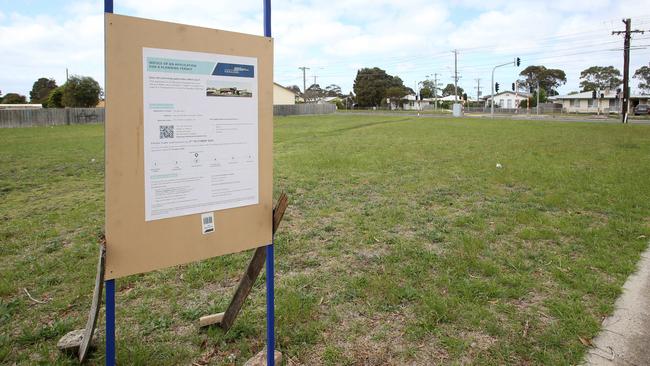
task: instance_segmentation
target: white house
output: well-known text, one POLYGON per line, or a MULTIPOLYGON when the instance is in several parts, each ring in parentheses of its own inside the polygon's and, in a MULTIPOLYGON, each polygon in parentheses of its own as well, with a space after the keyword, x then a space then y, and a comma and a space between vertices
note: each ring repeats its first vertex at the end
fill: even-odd
MULTIPOLYGON (((404 110, 416 110, 433 109, 436 99, 438 103, 447 101, 449 102, 453 102, 456 100, 453 94, 445 97, 431 98, 422 98, 422 100, 418 100, 417 96, 413 94, 406 96, 402 98, 402 105, 404 110)), ((462 97, 458 95, 457 102, 462 104, 462 97)), ((391 109, 396 109, 397 107, 394 102, 391 105, 391 109)), ((469 95, 468 97, 468 101, 474 101, 469 95)))
MULTIPOLYGON (((447 95, 449 96, 442 97, 438 97, 437 100, 439 102, 454 102, 456 101, 460 103, 462 102, 462 96, 458 96, 457 98, 453 95, 447 95)), ((468 102, 473 102, 474 100, 469 94, 468 97, 468 102)), ((431 98, 432 100, 434 99, 432 98, 431 98)))
MULTIPOLYGON (((547 98, 562 105, 563 111, 571 113, 596 113, 599 111, 605 113, 619 113, 622 106, 622 102, 617 96, 615 92, 611 91, 602 93, 598 93, 594 100, 592 91, 564 95, 560 95, 547 98)), ((629 111, 632 111, 634 107, 639 104, 648 104, 650 96, 646 95, 630 95, 629 111)))
POLYGON ((274 82, 273 85, 273 105, 284 105, 295 104, 296 100, 296 93, 293 91, 279 84, 274 82))
MULTIPOLYGON (((524 92, 520 92, 516 93, 512 91, 504 91, 494 95, 495 107, 505 108, 509 109, 516 108, 520 105, 522 101, 529 99, 529 94, 524 92)), ((491 94, 484 97, 488 106, 491 99, 491 94)))

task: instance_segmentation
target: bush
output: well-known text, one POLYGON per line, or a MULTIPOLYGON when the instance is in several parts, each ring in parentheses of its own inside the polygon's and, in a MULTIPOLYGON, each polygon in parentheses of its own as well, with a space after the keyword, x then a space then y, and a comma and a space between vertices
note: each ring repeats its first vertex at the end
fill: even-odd
POLYGON ((65 83, 62 98, 62 104, 66 107, 94 107, 98 104, 100 96, 102 90, 97 81, 90 77, 73 76, 65 83))
POLYGON ((2 99, 2 103, 5 104, 23 104, 27 103, 26 100, 26 96, 15 93, 7 93, 2 99))
POLYGON ((61 86, 56 88, 51 91, 46 102, 45 101, 44 107, 49 108, 63 108, 64 106, 62 101, 63 95, 63 91, 64 87, 61 86))

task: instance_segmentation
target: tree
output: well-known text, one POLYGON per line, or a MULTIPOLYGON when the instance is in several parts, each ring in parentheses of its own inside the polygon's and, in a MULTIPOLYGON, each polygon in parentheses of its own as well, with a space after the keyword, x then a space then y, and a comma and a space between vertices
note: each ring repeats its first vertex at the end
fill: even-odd
MULTIPOLYGON (((442 90, 442 96, 445 96, 454 95, 456 90, 455 85, 450 83, 443 89, 442 90)), ((463 88, 459 87, 457 87, 457 90, 459 98, 460 100, 460 97, 464 92, 463 88)))
POLYGON ((306 92, 304 96, 305 97, 305 101, 316 101, 324 97, 325 95, 325 91, 318 85, 320 84, 312 84, 312 85, 308 87, 306 92))
POLYGON ((620 71, 612 66, 592 66, 582 71, 580 75, 581 80, 580 85, 582 91, 605 90, 613 90, 620 86, 622 82, 620 71))
MULTIPOLYGON (((545 90, 540 88, 539 95, 539 102, 544 104, 547 100, 547 95, 545 90)), ((536 107, 537 105, 537 91, 535 91, 531 94, 530 101, 530 107, 536 107)), ((528 101, 523 99, 520 103, 520 108, 527 108, 528 106, 528 101)))
POLYGON ((428 89, 431 93, 429 97, 434 97, 440 95, 439 90, 441 89, 434 85, 434 80, 424 80, 426 81, 422 81, 422 89, 428 89))
POLYGON ((57 86, 55 79, 40 78, 34 82, 32 89, 30 92, 30 103, 43 104, 47 102, 49 95, 57 86))
POLYGON ((384 96, 389 99, 392 103, 399 103, 399 102, 402 98, 408 94, 408 90, 402 86, 392 86, 387 89, 386 90, 384 96))
POLYGON ((97 81, 90 77, 83 77, 74 75, 65 83, 62 98, 62 104, 66 107, 95 107, 98 103, 102 91, 97 81))
POLYGON ((386 71, 376 67, 372 68, 363 68, 358 71, 353 86, 353 90, 356 96, 357 104, 362 107, 369 107, 381 105, 382 101, 385 97, 387 89, 393 86, 403 86, 402 80, 398 77, 394 77, 386 73, 386 71))
POLYGON ((303 94, 299 86, 295 85, 293 85, 286 88, 288 89, 299 95, 303 94))
POLYGON ((63 99, 63 93, 64 87, 60 86, 51 91, 45 104, 43 105, 47 108, 62 108, 64 107, 62 99, 63 99))
POLYGON ((341 87, 335 84, 331 84, 325 88, 325 95, 329 97, 341 97, 342 95, 341 87))
POLYGON ((433 96, 433 91, 427 87, 423 87, 419 92, 421 98, 432 98, 433 96))
POLYGON ((548 95, 557 95, 558 93, 556 89, 560 86, 565 84, 567 80, 566 77, 566 73, 560 69, 549 69, 542 65, 532 65, 525 68, 519 75, 524 77, 518 81, 519 88, 528 92, 530 90, 536 90, 539 82, 539 88, 545 90, 548 95))
POLYGON ((650 93, 650 67, 646 66, 644 66, 636 70, 633 77, 639 79, 640 81, 638 85, 638 86, 643 92, 650 93))
POLYGON ((2 103, 5 104, 23 104, 27 103, 25 95, 21 95, 17 93, 7 93, 2 99, 2 103))

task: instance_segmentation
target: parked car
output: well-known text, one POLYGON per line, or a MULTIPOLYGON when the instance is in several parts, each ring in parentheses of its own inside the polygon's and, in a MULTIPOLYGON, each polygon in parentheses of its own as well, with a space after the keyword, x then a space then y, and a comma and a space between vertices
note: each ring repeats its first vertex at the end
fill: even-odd
POLYGON ((638 104, 634 109, 634 114, 637 115, 645 115, 650 114, 650 106, 646 104, 638 104))

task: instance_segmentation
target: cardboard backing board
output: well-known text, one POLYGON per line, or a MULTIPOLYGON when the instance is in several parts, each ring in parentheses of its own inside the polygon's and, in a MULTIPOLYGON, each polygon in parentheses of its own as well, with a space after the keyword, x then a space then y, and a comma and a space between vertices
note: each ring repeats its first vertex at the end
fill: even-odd
POLYGON ((106 13, 105 19, 106 105, 105 142, 106 167, 105 172, 106 218, 105 227, 107 243, 106 260, 106 280, 241 251, 270 244, 272 239, 272 157, 273 121, 272 92, 273 44, 269 38, 106 13), (143 48, 153 48, 250 57, 257 59, 259 133, 258 137, 259 171, 259 204, 214 211, 215 232, 206 235, 202 233, 201 213, 150 221, 145 221, 145 210, 143 78, 143 48))

